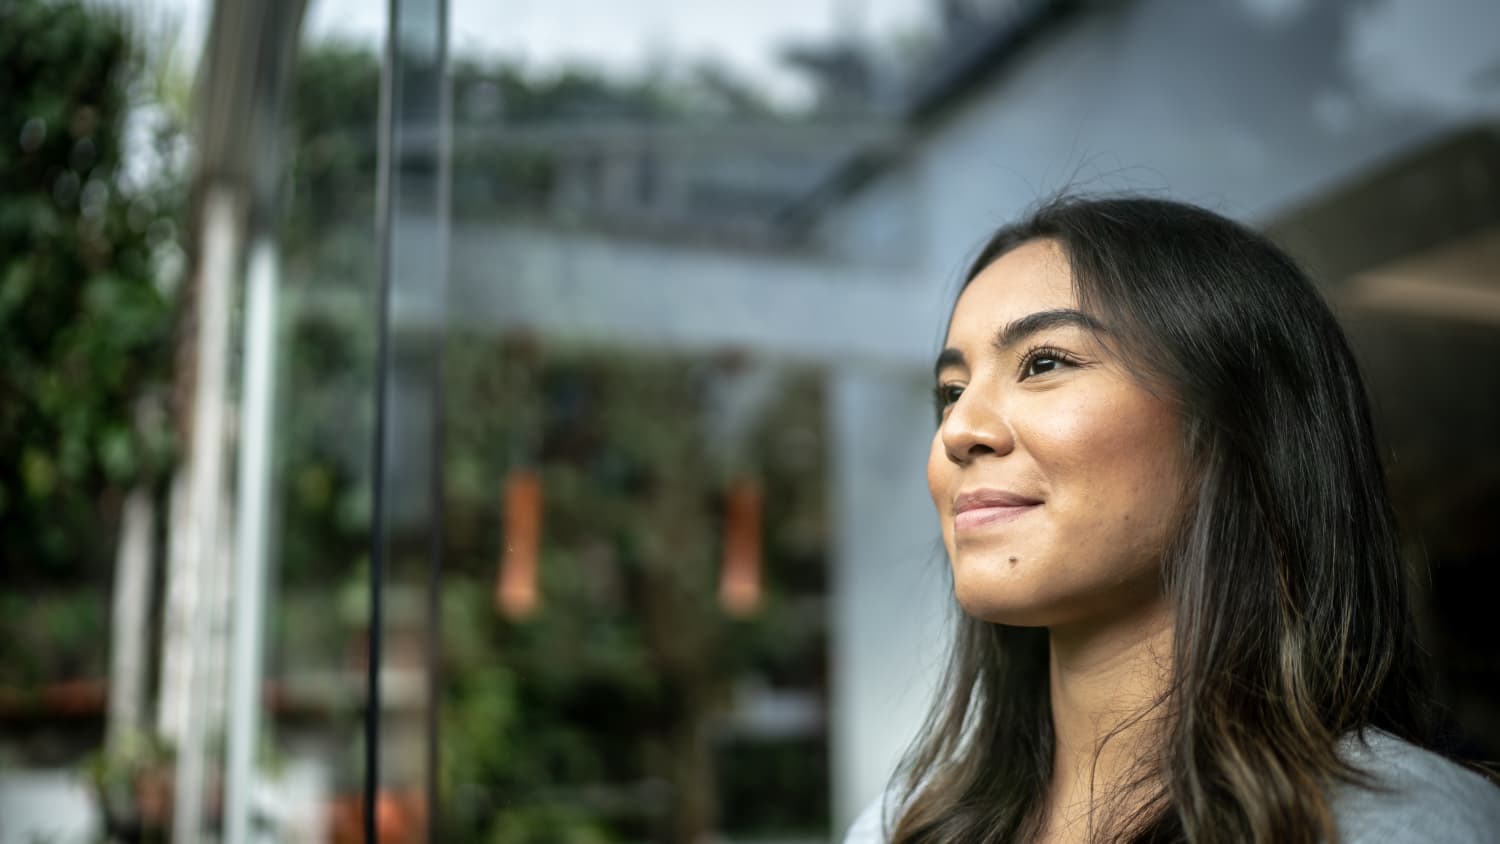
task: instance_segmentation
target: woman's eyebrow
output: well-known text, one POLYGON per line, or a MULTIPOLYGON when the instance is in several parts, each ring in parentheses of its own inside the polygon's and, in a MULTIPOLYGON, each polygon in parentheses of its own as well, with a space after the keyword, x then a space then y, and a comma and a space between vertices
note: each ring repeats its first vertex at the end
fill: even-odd
MULTIPOLYGON (((1061 327, 1077 327, 1095 333, 1103 332, 1103 328, 1095 319, 1081 311, 1074 309, 1051 309, 1030 314, 1007 323, 996 335, 992 345, 996 351, 1003 352, 1018 344, 1033 334, 1046 330, 1061 327)), ((943 370, 951 366, 966 367, 967 363, 963 352, 957 348, 949 347, 942 350, 938 356, 934 368, 934 378, 938 377, 943 370)))
POLYGON ((1026 315, 1010 322, 997 332, 993 345, 996 350, 1003 352, 1016 345, 1035 333, 1059 327, 1077 327, 1093 333, 1100 333, 1104 329, 1095 319, 1081 311, 1074 309, 1051 309, 1026 315))
POLYGON ((950 367, 966 367, 966 360, 962 352, 955 348, 949 347, 942 350, 936 360, 934 367, 934 379, 938 378, 942 371, 950 367))

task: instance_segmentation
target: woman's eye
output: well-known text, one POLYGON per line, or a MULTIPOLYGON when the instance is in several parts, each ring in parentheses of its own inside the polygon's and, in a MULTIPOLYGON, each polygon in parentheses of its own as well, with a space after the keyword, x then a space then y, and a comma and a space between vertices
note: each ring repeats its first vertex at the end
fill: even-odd
POLYGON ((955 403, 961 395, 963 391, 963 386, 954 384, 940 384, 935 389, 935 403, 940 411, 949 407, 955 403))
POLYGON ((1021 379, 1049 373, 1073 364, 1064 354, 1050 350, 1042 349, 1031 352, 1025 357, 1021 369, 1021 379))
POLYGON ((1025 376, 1031 376, 1041 374, 1052 371, 1059 365, 1059 361, 1053 357, 1045 355, 1039 355, 1031 359, 1028 363, 1025 370, 1025 376))

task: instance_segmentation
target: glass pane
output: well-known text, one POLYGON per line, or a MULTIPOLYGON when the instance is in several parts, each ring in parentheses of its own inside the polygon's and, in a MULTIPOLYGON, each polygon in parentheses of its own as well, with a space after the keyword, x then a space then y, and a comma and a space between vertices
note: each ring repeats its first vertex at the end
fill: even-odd
POLYGON ((247 811, 248 840, 363 842, 364 730, 368 669, 371 503, 373 494, 379 240, 375 229, 381 69, 378 45, 385 27, 383 11, 347 19, 333 3, 316 0, 305 11, 297 55, 287 87, 281 131, 286 140, 280 211, 275 218, 281 280, 277 307, 272 496, 262 698, 265 707, 257 741, 255 785, 258 794, 247 811))
MULTIPOLYGON (((920 562, 932 556, 920 485, 881 481, 919 469, 931 427, 920 373, 902 362, 915 349, 911 318, 898 258, 914 240, 912 220, 887 219, 884 243, 841 260, 806 221, 819 186, 833 183, 854 154, 895 134, 889 58, 852 52, 853 12, 837 3, 742 8, 667 1, 629 9, 602 2, 531 8, 454 4, 452 30, 452 223, 445 374, 440 827, 454 841, 825 841, 836 835, 858 787, 832 778, 873 758, 872 784, 906 736, 869 741, 833 716, 837 696, 880 695, 892 712, 914 715, 922 693, 896 698, 927 670, 905 632, 942 616, 942 580, 920 562), (864 556, 870 566, 837 596, 837 563, 884 544, 899 552, 864 556), (850 664, 886 660, 893 686, 864 688, 850 664), (835 661, 835 626, 868 633, 835 661), (865 593, 875 583, 904 592, 906 611, 890 612, 892 597, 865 593), (850 455, 873 447, 886 457, 849 463, 850 455)), ((868 25, 927 32, 933 22, 920 4, 872 6, 868 25)), ((881 733, 872 712, 863 733, 881 733)))
POLYGON ((380 445, 374 515, 371 578, 371 665, 378 667, 379 723, 370 725, 380 738, 367 759, 367 820, 380 840, 407 841, 442 840, 429 834, 429 809, 436 783, 432 760, 436 752, 434 690, 440 666, 436 659, 442 503, 439 451, 442 421, 441 357, 447 277, 446 4, 441 0, 407 0, 394 5, 385 68, 380 207, 381 291, 377 376, 381 410, 375 435, 380 445))

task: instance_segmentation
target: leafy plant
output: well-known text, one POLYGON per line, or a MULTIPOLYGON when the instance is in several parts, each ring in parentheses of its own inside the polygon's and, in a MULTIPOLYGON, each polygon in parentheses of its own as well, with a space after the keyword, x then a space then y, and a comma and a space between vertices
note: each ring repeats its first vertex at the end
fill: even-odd
POLYGON ((449 572, 445 592, 444 787, 453 797, 450 833, 460 837, 503 828, 506 840, 548 840, 550 824, 586 817, 603 840, 686 841, 716 829, 721 818, 753 832, 759 823, 781 832, 818 833, 825 819, 826 766, 817 736, 768 751, 736 754, 733 776, 716 768, 729 760, 716 750, 738 680, 749 674, 813 692, 823 687, 823 502, 820 393, 816 379, 792 374, 733 460, 713 439, 707 397, 736 364, 690 361, 663 352, 556 349, 542 354, 504 338, 464 336, 451 346, 447 451, 449 572), (508 621, 494 609, 494 569, 505 541, 495 510, 505 473, 527 466, 540 474, 545 492, 539 612, 526 620, 508 621), (739 621, 718 605, 725 485, 737 462, 740 471, 757 466, 766 492, 764 564, 767 594, 759 613, 739 621), (744 806, 726 816, 715 807, 721 791, 765 796, 750 785, 795 768, 806 786, 778 814, 744 806))
POLYGON ((171 173, 160 173, 160 184, 140 188, 123 170, 122 149, 132 84, 142 59, 121 16, 78 2, 11 1, 0 7, 0 172, 0 361, 0 521, 6 525, 6 542, 0 550, 0 578, 11 588, 107 570, 122 491, 162 476, 171 458, 171 439, 161 399, 167 375, 173 307, 161 258, 175 248, 171 173))

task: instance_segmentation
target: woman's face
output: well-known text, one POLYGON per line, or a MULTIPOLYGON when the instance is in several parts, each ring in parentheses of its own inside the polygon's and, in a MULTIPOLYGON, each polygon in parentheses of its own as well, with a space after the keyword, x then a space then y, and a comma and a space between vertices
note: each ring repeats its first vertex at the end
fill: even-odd
POLYGON ((1180 512, 1185 473, 1178 414, 1172 405, 1143 388, 1095 339, 1087 317, 1078 312, 1067 258, 1054 240, 1037 240, 1023 244, 994 261, 968 284, 956 305, 936 372, 941 419, 929 456, 928 481, 953 569, 957 598, 968 613, 988 621, 1025 626, 1088 625, 1160 604, 1160 557, 1180 512))

